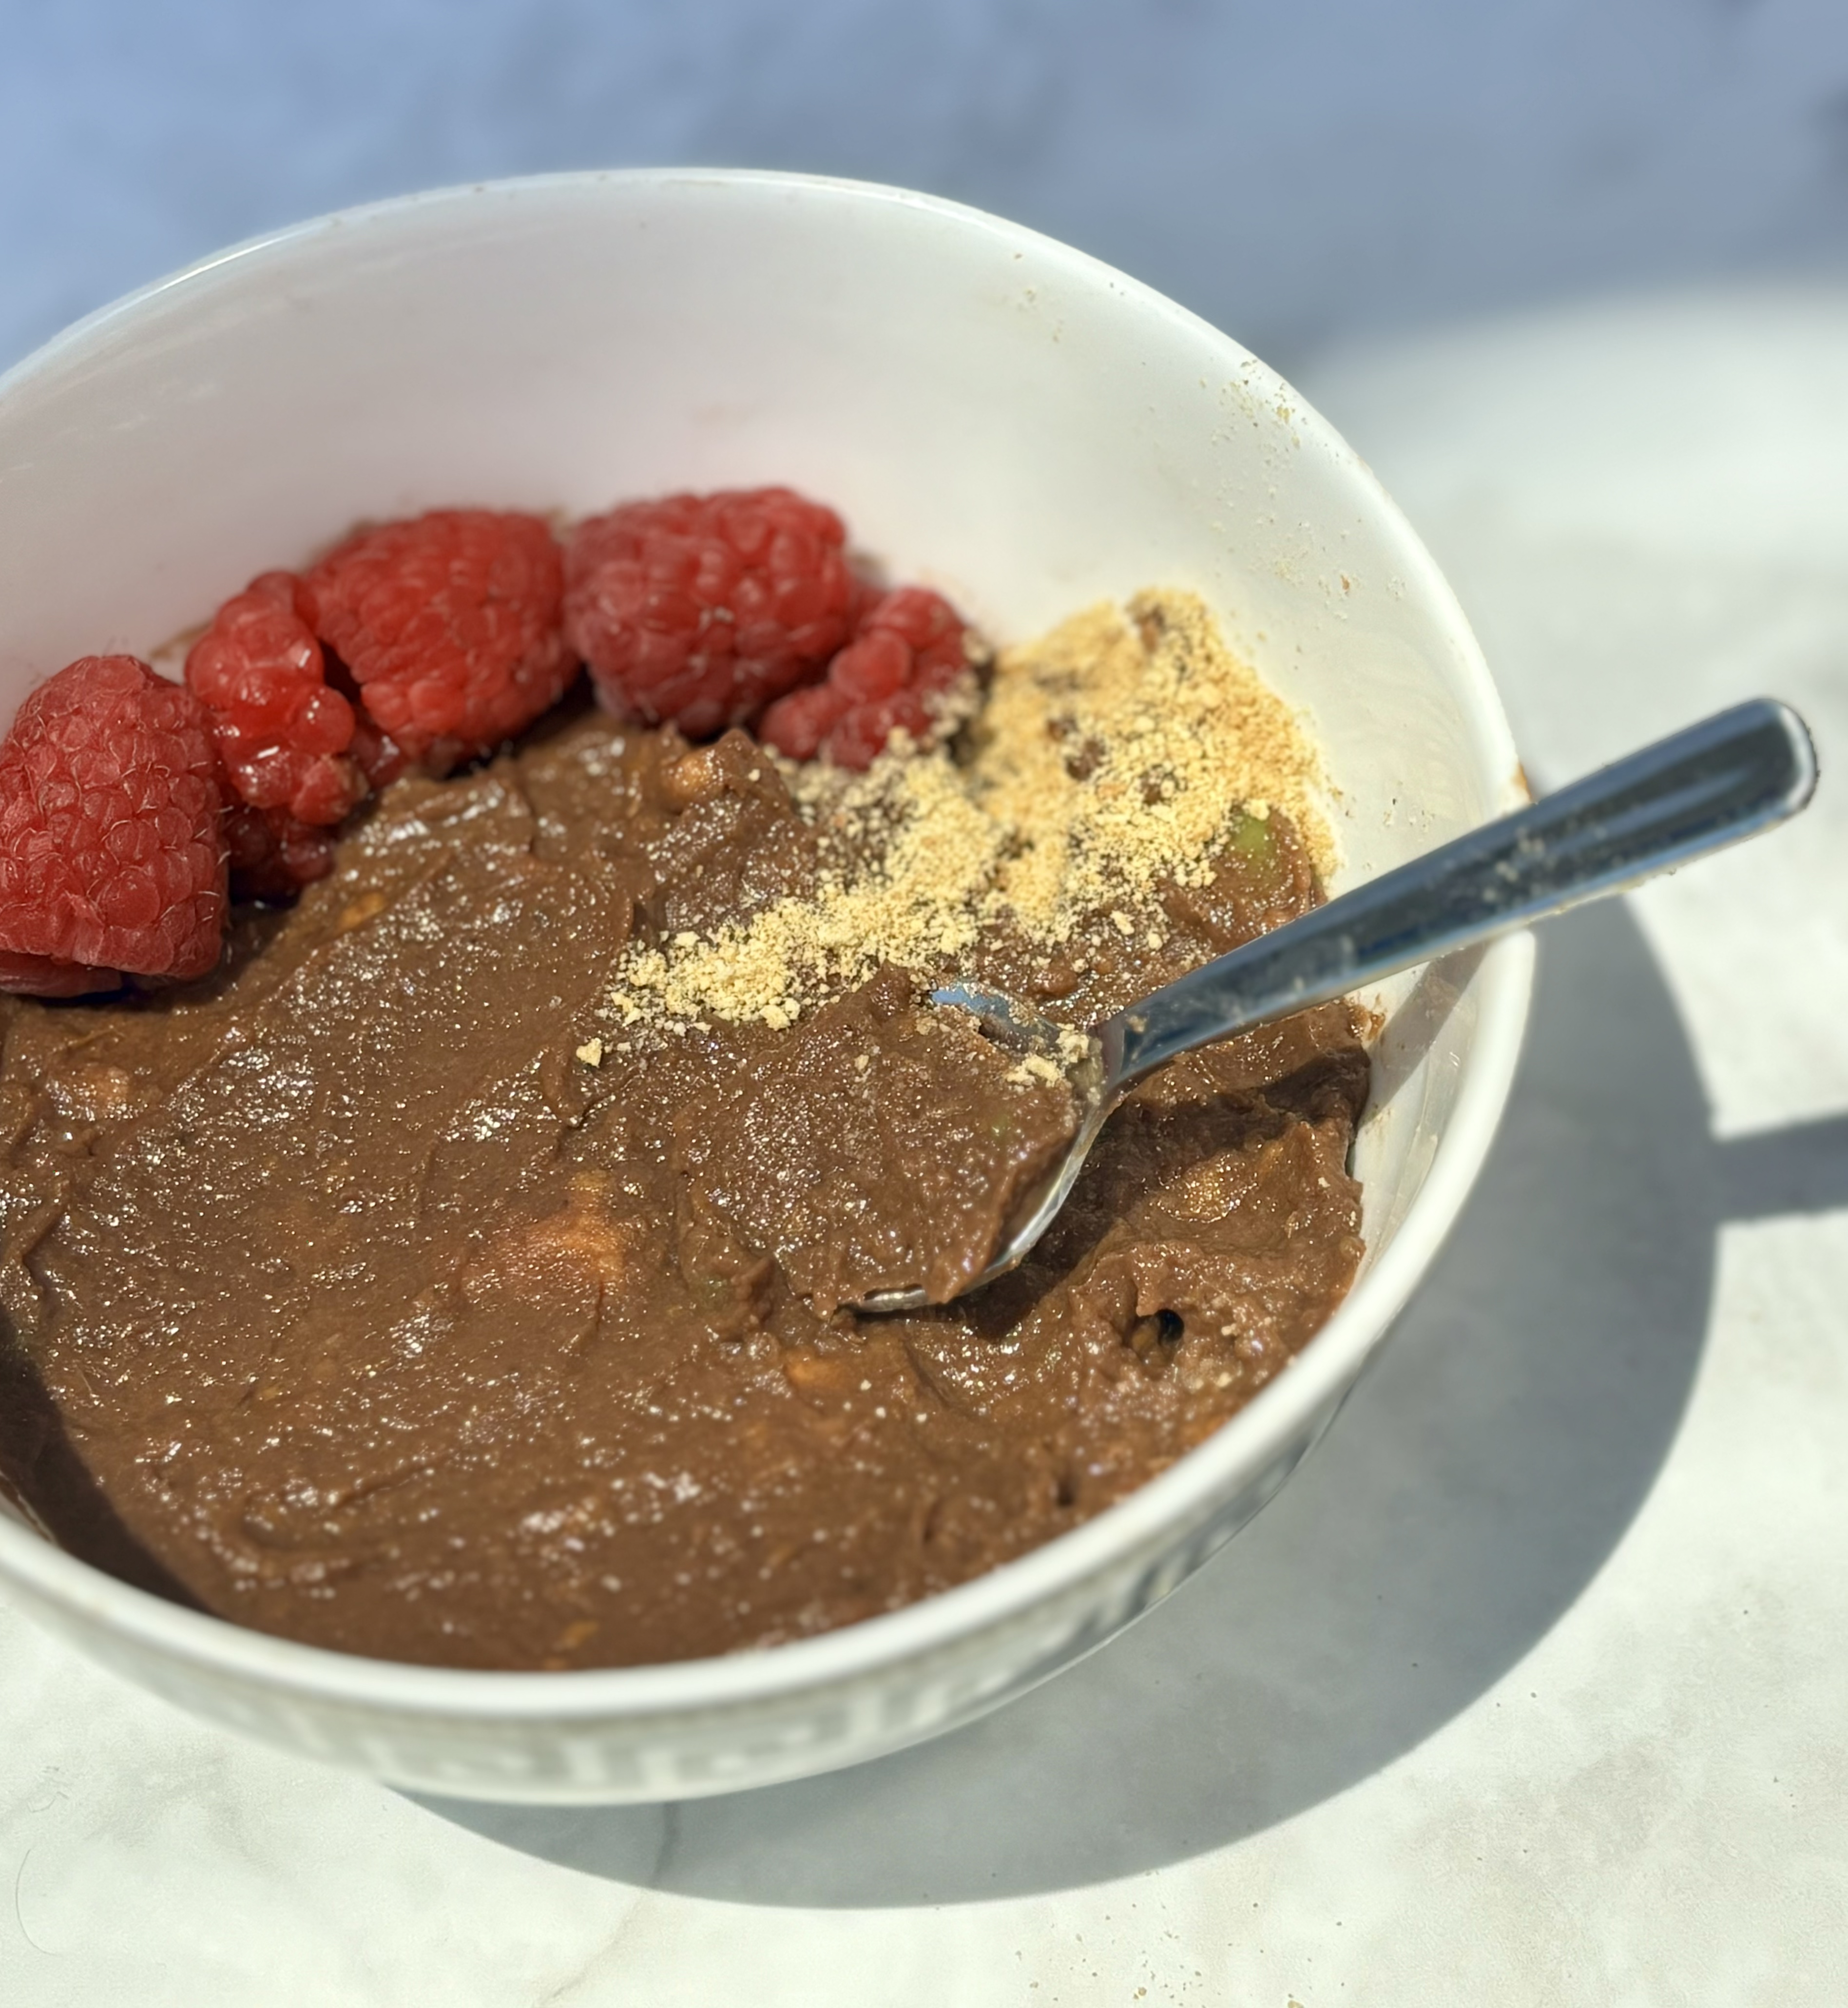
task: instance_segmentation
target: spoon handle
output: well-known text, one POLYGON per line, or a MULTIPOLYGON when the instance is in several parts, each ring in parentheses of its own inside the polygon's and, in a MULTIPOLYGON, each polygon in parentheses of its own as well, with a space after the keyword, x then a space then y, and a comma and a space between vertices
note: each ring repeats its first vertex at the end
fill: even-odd
POLYGON ((1124 1086, 1179 1052, 1326 1001, 1404 969, 1511 932, 1588 900, 1604 896, 1776 825, 1805 806, 1816 784, 1817 762, 1807 727, 1788 705, 1762 698, 1726 710, 1362 886, 1167 985, 1096 1028, 1113 1084, 1124 1086))

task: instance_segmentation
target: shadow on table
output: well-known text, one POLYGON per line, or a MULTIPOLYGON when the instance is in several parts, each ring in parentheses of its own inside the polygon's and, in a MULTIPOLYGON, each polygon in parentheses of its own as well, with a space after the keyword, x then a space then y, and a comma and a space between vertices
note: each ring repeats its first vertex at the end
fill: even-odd
POLYGON ((1545 1635, 1621 1539, 1668 1452, 1703 1348, 1720 1221, 1848 1204, 1848 1120, 1715 1145, 1689 1045, 1656 963, 1627 911, 1611 905, 1575 914, 1545 932, 1534 1027, 1502 1138, 1453 1242, 1320 1449, 1257 1522, 1156 1611, 1107 1649, 994 1716, 910 1752, 816 1780, 672 1807, 555 1810, 425 1801, 432 1811, 512 1847, 596 1875, 736 1902, 821 1907, 923 1905, 1045 1891, 1131 1875, 1224 1845, 1312 1806, 1384 1767, 1467 1707, 1545 1635))

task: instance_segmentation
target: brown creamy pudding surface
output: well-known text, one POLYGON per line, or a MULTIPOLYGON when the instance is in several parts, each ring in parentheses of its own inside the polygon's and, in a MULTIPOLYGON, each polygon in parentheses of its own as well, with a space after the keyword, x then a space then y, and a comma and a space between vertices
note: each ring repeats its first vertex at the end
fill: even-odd
POLYGON ((1142 1086, 1109 1126, 1060 1222, 1021 1271, 940 1308, 876 1318, 844 1307, 870 1288, 922 1282, 945 1296, 982 1264, 1009 1204, 1070 1134, 1067 1092, 923 995, 954 976, 1010 988, 1078 1027, 1315 904, 1326 850, 1313 756, 1291 716, 1227 650, 1198 599, 1156 591, 1001 655, 979 707, 947 745, 889 751, 865 775, 788 762, 736 731, 709 747, 568 707, 492 762, 451 780, 396 781, 342 842, 337 869, 286 910, 242 910, 219 974, 196 985, 93 1002, 0 999, 0 1472, 62 1543, 116 1574, 258 1629, 376 1656, 473 1667, 561 1668, 664 1661, 787 1641, 890 1610, 991 1569, 1091 1516, 1198 1444, 1287 1363, 1340 1303, 1359 1260, 1360 1191, 1345 1168, 1368 1066, 1348 1009, 1329 1006, 1173 1064, 1142 1086))

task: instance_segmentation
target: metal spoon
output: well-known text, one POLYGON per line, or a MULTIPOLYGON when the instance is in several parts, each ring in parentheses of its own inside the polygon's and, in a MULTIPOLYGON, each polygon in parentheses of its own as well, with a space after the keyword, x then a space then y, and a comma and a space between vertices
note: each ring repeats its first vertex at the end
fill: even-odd
MULTIPOLYGON (((1180 978, 1078 1036, 1019 1000, 968 984, 933 991, 933 1002, 972 1011, 1004 1047, 1053 1062, 1072 1084, 1081 1117, 1064 1157, 1021 1202, 999 1251, 966 1287, 975 1289, 1018 1266, 1046 1232, 1070 1193, 1088 1152, 1124 1092, 1145 1074, 1178 1055, 1613 893, 1774 826, 1804 808, 1813 792, 1818 770, 1805 723, 1782 702, 1759 699, 1719 713, 1365 884, 1180 978)), ((862 1300, 860 1309, 880 1312, 919 1307, 929 1300, 918 1289, 880 1291, 862 1300)))

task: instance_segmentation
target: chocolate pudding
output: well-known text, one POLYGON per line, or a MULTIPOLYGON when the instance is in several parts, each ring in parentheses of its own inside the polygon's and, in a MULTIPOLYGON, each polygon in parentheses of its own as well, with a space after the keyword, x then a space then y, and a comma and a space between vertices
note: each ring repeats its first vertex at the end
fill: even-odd
POLYGON ((882 1318, 849 1307, 869 1289, 920 1284, 948 1298, 986 1260, 1010 1206, 1071 1134, 1070 1097, 926 995, 955 976, 1008 987, 1080 1026, 1316 903, 1322 857, 1296 726, 1242 670, 1229 735, 1188 750, 1188 691, 1224 717, 1232 670, 1181 596, 1154 596, 1002 659, 982 710, 943 747, 897 750, 857 780, 781 761, 736 731, 710 747, 570 709, 487 765, 451 779, 397 780, 341 842, 336 870, 286 910, 241 910, 220 972, 188 987, 69 1002, 0 999, 0 1469, 57 1540, 104 1568, 246 1625, 350 1653, 458 1667, 554 1670, 669 1660, 782 1642, 891 1610, 988 1571, 1090 1517, 1197 1444, 1289 1363, 1341 1300, 1359 1260, 1360 1193, 1346 1166, 1368 1068, 1349 1010, 1329 1006, 1179 1061, 1142 1084, 1106 1128, 1062 1218, 1023 1268, 971 1296, 882 1318))

